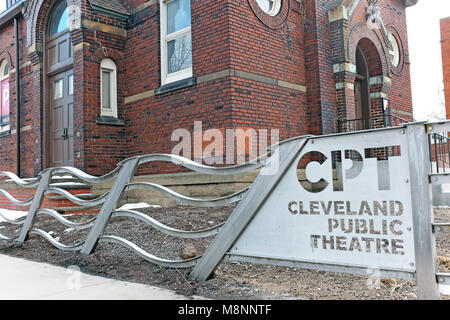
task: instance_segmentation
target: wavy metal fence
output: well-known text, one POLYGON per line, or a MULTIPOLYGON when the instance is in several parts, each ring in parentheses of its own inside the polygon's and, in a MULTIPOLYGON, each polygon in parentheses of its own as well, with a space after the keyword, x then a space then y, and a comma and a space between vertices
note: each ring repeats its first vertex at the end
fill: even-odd
POLYGON ((79 251, 86 255, 93 253, 100 242, 114 243, 125 247, 149 262, 169 268, 193 267, 190 277, 206 281, 223 258, 238 261, 252 262, 336 272, 366 275, 369 267, 377 266, 380 276, 417 281, 418 298, 439 299, 439 284, 450 284, 450 273, 438 273, 436 252, 435 235, 450 227, 450 223, 434 223, 429 185, 450 183, 450 173, 432 174, 429 160, 428 135, 440 132, 450 132, 450 121, 436 124, 412 123, 397 127, 313 137, 299 137, 287 140, 269 149, 269 153, 245 164, 228 167, 211 167, 174 155, 155 154, 131 158, 121 162, 115 170, 101 177, 92 176, 72 167, 51 168, 41 172, 37 178, 26 181, 7 171, 0 174, 24 188, 37 188, 33 198, 21 202, 3 189, 0 193, 17 206, 29 207, 27 216, 16 220, 3 217, 10 224, 22 226, 20 232, 12 237, 0 235, 0 240, 23 242, 31 235, 42 236, 60 250, 79 251), (156 161, 172 163, 202 174, 227 176, 241 174, 262 169, 251 187, 221 198, 203 199, 187 197, 161 185, 146 182, 132 183, 139 166, 156 161), (123 193, 139 189, 156 191, 182 204, 198 207, 218 207, 239 203, 225 223, 201 230, 187 231, 172 228, 138 211, 118 209, 123 193), (195 239, 216 236, 202 256, 181 260, 170 260, 155 256, 128 240, 115 235, 104 234, 112 217, 136 219, 167 235, 180 238, 195 239), (102 206, 96 217, 85 223, 72 222, 54 210, 41 208, 45 195, 58 194, 79 205, 86 207, 102 206), (62 174, 69 174, 91 184, 103 183, 115 179, 112 188, 106 193, 93 200, 84 200, 62 189, 51 185, 52 178, 62 174), (90 229, 84 241, 72 246, 58 242, 49 232, 34 228, 37 215, 49 215, 68 227, 78 230, 90 229), (308 181, 319 188, 309 190, 299 182, 298 168, 306 159, 315 162, 310 172, 318 181, 308 181), (385 159, 377 159, 365 152, 393 146, 400 151, 385 159), (352 222, 356 215, 358 223, 365 223, 365 227, 353 232, 337 226, 346 219, 352 222), (346 157, 346 165, 339 170, 333 169, 331 159, 343 159, 348 153, 358 153, 361 161, 346 157), (373 248, 367 243, 364 251, 358 238, 363 233, 363 240, 378 244, 373 248), (383 227, 383 231, 369 230, 376 222, 383 227), (351 245, 345 248, 346 240, 351 245))
POLYGON ((139 166, 152 162, 161 161, 183 166, 195 172, 211 175, 230 175, 246 173, 263 167, 270 157, 270 152, 254 161, 240 165, 229 167, 213 167, 202 165, 180 156, 160 154, 147 155, 131 158, 119 163, 118 167, 111 172, 101 177, 92 176, 72 167, 49 168, 41 172, 37 178, 26 181, 9 172, 0 172, 0 177, 5 177, 23 188, 37 188, 34 197, 25 201, 19 201, 6 190, 0 189, 0 193, 16 206, 29 207, 27 216, 19 219, 12 219, 1 214, 0 215, 7 223, 22 226, 20 233, 12 237, 0 234, 0 239, 22 243, 27 240, 29 235, 37 235, 46 239, 56 248, 67 251, 80 251, 85 254, 89 254, 93 252, 99 242, 107 242, 119 244, 129 249, 147 261, 165 267, 174 268, 191 267, 195 265, 200 256, 185 260, 172 261, 160 258, 144 250, 126 239, 113 235, 107 235, 103 234, 111 218, 116 217, 123 217, 138 220, 169 236, 188 239, 196 239, 214 236, 220 231, 224 223, 206 229, 195 231, 178 230, 163 224, 147 215, 135 210, 117 210, 118 205, 124 193, 139 189, 145 189, 158 192, 176 201, 181 204, 204 208, 226 206, 239 201, 244 197, 248 189, 223 197, 211 199, 202 199, 187 197, 161 185, 143 182, 130 183, 139 166), (96 217, 86 223, 76 223, 69 220, 53 209, 41 209, 45 195, 58 194, 76 204, 87 208, 91 208, 102 205, 100 212, 96 217), (62 174, 69 174, 85 182, 92 184, 104 183, 116 179, 110 191, 92 200, 83 200, 63 189, 51 186, 51 179, 62 174), (91 229, 85 240, 73 246, 66 245, 53 238, 50 233, 33 227, 37 215, 45 215, 53 217, 63 225, 76 230, 91 229))

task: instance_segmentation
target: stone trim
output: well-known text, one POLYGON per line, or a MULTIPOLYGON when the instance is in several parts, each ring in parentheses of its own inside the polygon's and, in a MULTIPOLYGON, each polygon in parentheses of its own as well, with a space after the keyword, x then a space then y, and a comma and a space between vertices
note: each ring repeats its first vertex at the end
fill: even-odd
POLYGON ((152 97, 155 95, 155 89, 151 90, 134 95, 133 96, 125 97, 124 102, 124 104, 129 104, 134 102, 152 97))
POLYGON ((90 45, 90 43, 85 42, 81 42, 76 44, 73 46, 73 51, 75 52, 86 49, 89 49, 90 45))
MULTIPOLYGON (((293 90, 305 93, 307 92, 307 87, 304 85, 292 83, 277 79, 256 74, 238 70, 230 68, 197 77, 197 84, 199 84, 211 81, 222 79, 230 76, 276 86, 293 90)), ((129 104, 141 100, 155 96, 156 89, 151 90, 147 91, 137 94, 131 96, 125 97, 124 104, 129 104)))
POLYGON ((32 65, 31 61, 28 61, 26 62, 22 64, 21 64, 19 69, 21 70, 31 66, 32 65))
POLYGON ((102 23, 96 22, 90 20, 84 19, 82 19, 82 27, 114 35, 119 36, 126 38, 128 33, 126 29, 121 28, 102 23))
POLYGON ((388 77, 382 76, 377 76, 369 79, 369 85, 378 85, 385 84, 390 86, 391 84, 392 86, 392 79, 388 77))
MULTIPOLYGON (((30 131, 34 128, 30 125, 26 126, 25 126, 21 128, 20 132, 23 133, 29 131, 30 131)), ((11 135, 15 135, 17 132, 17 130, 15 129, 10 131, 11 135)))
POLYGON ((389 95, 383 92, 374 92, 376 93, 371 93, 370 96, 371 99, 378 99, 380 98, 389 99, 389 95))
POLYGON ((356 65, 352 64, 353 63, 343 62, 345 63, 335 64, 333 66, 333 73, 348 72, 356 74, 356 65))
POLYGON ((352 17, 355 10, 360 0, 342 0, 340 4, 336 7, 330 10, 329 9, 328 15, 329 21, 330 23, 336 21, 344 19, 344 20, 348 20, 352 17))
POLYGON ((338 82, 340 83, 336 83, 336 90, 347 89, 355 90, 354 89, 354 83, 352 82, 338 82))
POLYGON ((328 11, 328 18, 330 23, 336 21, 344 19, 344 20, 348 20, 349 18, 348 12, 346 7, 344 6, 339 6, 328 11))

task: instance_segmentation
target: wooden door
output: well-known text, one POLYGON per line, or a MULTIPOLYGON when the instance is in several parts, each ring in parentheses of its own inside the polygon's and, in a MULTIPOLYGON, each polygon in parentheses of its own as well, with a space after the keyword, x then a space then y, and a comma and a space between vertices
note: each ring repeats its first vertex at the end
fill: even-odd
POLYGON ((58 74, 50 78, 50 84, 51 88, 50 97, 50 116, 51 152, 50 165, 51 167, 60 166, 74 166, 73 145, 73 70, 69 70, 58 74))
POLYGON ((73 129, 73 85, 74 81, 73 64, 73 46, 69 30, 66 29, 48 38, 46 46, 46 70, 48 82, 47 105, 47 128, 48 132, 47 136, 48 164, 50 167, 61 166, 74 166, 73 129))

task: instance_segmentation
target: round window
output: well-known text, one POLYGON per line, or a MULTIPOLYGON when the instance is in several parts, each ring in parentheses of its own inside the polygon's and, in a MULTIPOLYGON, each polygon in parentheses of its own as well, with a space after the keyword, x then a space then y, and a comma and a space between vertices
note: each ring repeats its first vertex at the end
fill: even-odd
POLYGON ((275 16, 276 15, 280 12, 282 0, 256 0, 256 1, 258 5, 261 9, 262 11, 271 16, 275 16))
POLYGON ((393 49, 391 58, 391 62, 394 67, 398 67, 400 63, 400 47, 398 42, 395 36, 392 35, 392 32, 389 36, 393 49))

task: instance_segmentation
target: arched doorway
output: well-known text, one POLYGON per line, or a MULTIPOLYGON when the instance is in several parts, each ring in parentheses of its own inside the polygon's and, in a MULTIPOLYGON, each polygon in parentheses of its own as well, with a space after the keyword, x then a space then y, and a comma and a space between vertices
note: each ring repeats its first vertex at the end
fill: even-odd
POLYGON ((45 51, 44 55, 45 59, 45 68, 47 88, 46 101, 46 107, 48 114, 46 128, 47 128, 48 158, 47 162, 49 167, 62 166, 74 166, 73 131, 73 85, 74 81, 73 64, 73 49, 69 26, 68 6, 65 0, 55 2, 48 20, 47 26, 45 51))
POLYGON ((355 115, 356 119, 360 119, 356 124, 357 127, 356 130, 363 130, 370 129, 370 106, 369 83, 369 74, 367 61, 361 48, 358 45, 356 52, 356 75, 354 87, 355 105, 355 115))

